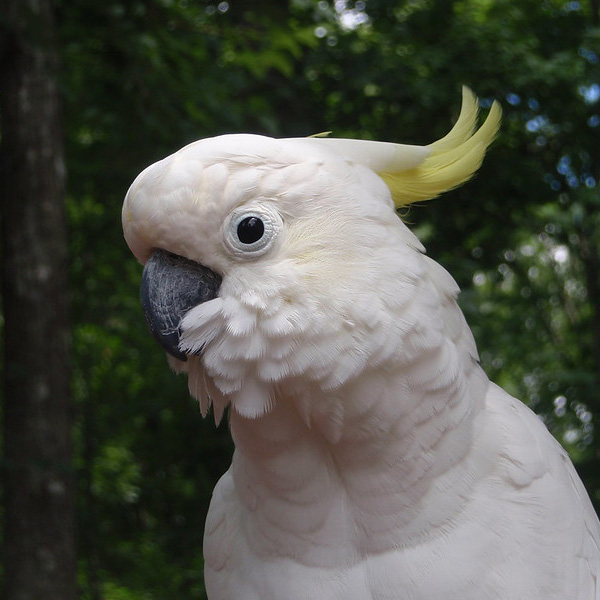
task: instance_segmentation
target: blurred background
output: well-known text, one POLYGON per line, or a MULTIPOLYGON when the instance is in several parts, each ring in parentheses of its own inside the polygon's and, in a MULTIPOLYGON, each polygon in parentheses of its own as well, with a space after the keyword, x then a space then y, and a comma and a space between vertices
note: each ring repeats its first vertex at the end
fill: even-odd
POLYGON ((535 410, 571 455, 597 507, 600 503, 600 434, 595 430, 600 410, 600 0, 232 0, 220 2, 196 0, 3 0, 0 4, 0 119, 2 142, 3 327, 5 331, 3 404, 4 594, 5 600, 52 599, 113 600, 204 599, 201 544, 205 516, 213 485, 229 464, 232 450, 226 426, 203 420, 187 391, 186 379, 171 374, 162 352, 145 329, 137 296, 141 270, 123 242, 119 211, 128 186, 144 167, 196 139, 233 131, 288 137, 331 131, 336 136, 426 144, 446 134, 458 115, 462 83, 479 95, 483 114, 497 98, 505 111, 501 131, 476 178, 464 187, 401 214, 435 258, 451 272, 463 290, 460 301, 477 339, 483 365, 490 377, 535 410), (57 226, 44 210, 28 212, 42 193, 17 191, 36 178, 36 171, 18 171, 29 159, 19 140, 54 165, 55 185, 47 200, 56 210, 57 226), (58 332, 26 344, 24 330, 41 331, 43 319, 59 311, 58 332), (59 257, 56 277, 45 277, 32 261, 59 257), (31 309, 15 292, 30 269, 31 309), (32 259, 15 260, 34 244, 27 239, 50 240, 32 259), (27 86, 29 72, 38 82, 29 100, 15 91, 27 86), (50 367, 50 388, 29 384, 50 367), (43 150, 35 135, 45 135, 51 150, 43 150), (56 285, 38 302, 48 279, 56 285), (45 215, 34 232, 35 214, 45 215), (22 136, 37 121, 34 135, 22 136))

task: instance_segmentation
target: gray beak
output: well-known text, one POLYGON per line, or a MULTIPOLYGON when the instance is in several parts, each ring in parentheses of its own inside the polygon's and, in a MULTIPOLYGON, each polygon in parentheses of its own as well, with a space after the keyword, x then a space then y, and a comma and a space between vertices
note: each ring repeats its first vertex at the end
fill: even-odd
POLYGON ((154 251, 144 267, 141 284, 140 295, 143 312, 150 331, 158 342, 169 354, 183 361, 187 360, 186 355, 179 350, 179 324, 186 313, 197 305, 217 297, 222 279, 217 273, 195 262, 163 250, 158 249, 154 251))

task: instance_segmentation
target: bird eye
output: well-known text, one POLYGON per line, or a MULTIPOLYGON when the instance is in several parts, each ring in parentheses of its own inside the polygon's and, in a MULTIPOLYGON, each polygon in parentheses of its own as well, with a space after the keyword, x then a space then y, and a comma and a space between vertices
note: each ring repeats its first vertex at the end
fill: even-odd
POLYGON ((281 216, 272 207, 263 205, 254 209, 246 206, 236 209, 230 216, 225 226, 225 243, 234 254, 248 256, 260 256, 270 248, 277 236, 282 226, 281 216))
POLYGON ((262 238, 265 230, 263 221, 259 217, 253 216, 249 216, 240 221, 237 227, 237 232, 238 238, 242 243, 247 245, 255 243, 262 238))

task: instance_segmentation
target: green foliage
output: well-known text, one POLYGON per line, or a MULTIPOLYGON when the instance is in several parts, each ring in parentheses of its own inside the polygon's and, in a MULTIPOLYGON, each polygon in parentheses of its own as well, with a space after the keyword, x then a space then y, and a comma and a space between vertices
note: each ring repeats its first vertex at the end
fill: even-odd
POLYGON ((83 599, 124 600, 203 597, 201 546, 204 518, 214 483, 229 465, 231 450, 227 427, 202 421, 186 390, 185 380, 172 375, 142 321, 137 296, 140 272, 121 237, 120 206, 127 187, 142 167, 199 137, 237 131, 293 136, 331 130, 337 135, 427 144, 446 132, 457 114, 462 83, 472 86, 487 107, 495 97, 503 102, 505 114, 502 132, 477 178, 464 187, 405 215, 435 258, 447 266, 463 287, 462 304, 477 337, 483 363, 492 377, 516 395, 529 402, 578 460, 591 492, 600 490, 594 421, 599 413, 600 337, 599 194, 600 164, 598 87, 600 80, 598 15, 592 15, 592 4, 554 0, 370 0, 354 3, 305 0, 212 3, 186 0, 71 0, 59 2, 68 157, 73 329, 74 391, 77 404, 81 587, 83 599))

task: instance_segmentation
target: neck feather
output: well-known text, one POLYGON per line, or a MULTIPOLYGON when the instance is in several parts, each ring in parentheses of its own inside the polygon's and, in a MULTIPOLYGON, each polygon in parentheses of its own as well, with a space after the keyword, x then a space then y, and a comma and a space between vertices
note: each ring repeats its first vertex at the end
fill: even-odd
POLYGON ((279 390, 272 412, 256 419, 248 419, 232 411, 231 428, 236 447, 232 469, 237 494, 246 516, 248 540, 261 556, 279 556, 283 554, 307 564, 324 565, 323 561, 348 564, 371 552, 384 552, 402 544, 412 545, 453 519, 461 509, 469 487, 473 485, 473 467, 466 458, 473 444, 475 419, 481 408, 488 382, 476 363, 456 375, 439 375, 428 382, 415 382, 408 371, 392 375, 381 372, 361 377, 361 385, 350 383, 334 393, 294 388, 279 390), (444 493, 444 503, 432 503, 427 500, 438 493, 444 493))

